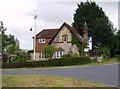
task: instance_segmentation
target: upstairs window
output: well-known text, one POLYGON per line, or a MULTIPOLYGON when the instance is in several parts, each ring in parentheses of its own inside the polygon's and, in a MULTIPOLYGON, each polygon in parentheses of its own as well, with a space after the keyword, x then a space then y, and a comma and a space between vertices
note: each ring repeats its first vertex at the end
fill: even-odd
POLYGON ((68 36, 67 35, 63 35, 63 42, 67 42, 68 40, 68 36))
POLYGON ((39 43, 45 43, 45 38, 41 38, 37 41, 39 41, 39 43))

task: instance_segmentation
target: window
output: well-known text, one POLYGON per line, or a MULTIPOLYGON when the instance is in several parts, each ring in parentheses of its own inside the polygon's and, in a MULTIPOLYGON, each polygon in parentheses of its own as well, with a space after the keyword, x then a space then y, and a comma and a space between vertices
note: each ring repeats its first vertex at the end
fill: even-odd
POLYGON ((69 36, 65 35, 63 37, 63 42, 67 42, 68 41, 68 37, 69 36))
POLYGON ((56 58, 60 58, 63 54, 63 51, 56 51, 56 58))
POLYGON ((37 41, 39 41, 39 43, 45 43, 45 38, 41 38, 37 41))
POLYGON ((56 51, 56 58, 59 58, 59 51, 56 51))
POLYGON ((63 54, 63 51, 59 51, 60 53, 60 58, 63 54))
POLYGON ((41 52, 40 58, 43 59, 45 59, 45 53, 41 52))

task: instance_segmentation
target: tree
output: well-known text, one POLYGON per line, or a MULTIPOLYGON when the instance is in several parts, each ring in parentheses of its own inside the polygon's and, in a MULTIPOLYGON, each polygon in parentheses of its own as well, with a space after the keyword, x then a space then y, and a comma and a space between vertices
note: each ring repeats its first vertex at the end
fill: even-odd
POLYGON ((6 28, 5 29, 4 25, 2 21, 0 21, 0 45, 1 53, 2 51, 6 45, 4 41, 3 42, 4 38, 8 38, 7 37, 5 34, 6 28))
POLYGON ((52 46, 48 45, 44 47, 43 51, 45 54, 45 58, 52 58, 53 55, 56 50, 56 48, 52 46))
POLYGON ((115 38, 116 38, 116 50, 117 54, 120 54, 120 30, 118 30, 115 38))
POLYGON ((11 35, 6 35, 5 32, 7 30, 4 26, 3 22, 1 20, 0 25, 0 35, 2 47, 2 51, 6 51, 10 48, 9 47, 11 48, 12 46, 12 48, 16 46, 14 45, 19 46, 19 41, 17 39, 16 40, 14 36, 10 34, 11 35))
POLYGON ((114 39, 114 34, 115 28, 114 30, 113 25, 105 14, 101 7, 100 7, 94 2, 84 2, 86 3, 80 2, 82 3, 78 4, 78 7, 75 12, 74 17, 74 22, 72 24, 75 29, 76 27, 76 29, 83 37, 83 25, 86 21, 87 22, 89 30, 89 36, 92 36, 93 42, 93 49, 97 48, 106 47, 110 48, 111 51, 112 49, 112 47, 114 39))
POLYGON ((19 52, 19 45, 15 45, 17 44, 10 46, 7 51, 9 54, 15 54, 18 50, 19 52))
POLYGON ((17 39, 16 40, 14 36, 10 34, 11 35, 6 35, 5 32, 7 30, 4 26, 3 22, 1 20, 0 22, 0 50, 1 48, 0 52, 2 52, 2 53, 5 57, 2 58, 3 62, 4 60, 7 61, 8 61, 9 58, 6 58, 10 55, 8 55, 9 54, 12 55, 10 54, 15 54, 15 52, 19 51, 19 41, 17 39), (7 55, 7 56, 6 56, 6 55, 7 55))

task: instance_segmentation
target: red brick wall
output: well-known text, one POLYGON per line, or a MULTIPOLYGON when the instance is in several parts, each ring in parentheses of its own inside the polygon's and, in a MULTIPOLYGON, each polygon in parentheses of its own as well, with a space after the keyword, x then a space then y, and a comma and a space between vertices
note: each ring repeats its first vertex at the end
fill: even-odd
POLYGON ((36 39, 36 50, 37 52, 41 52, 43 50, 44 46, 48 45, 48 42, 52 39, 45 39, 45 43, 40 43, 39 44, 38 39, 36 39))

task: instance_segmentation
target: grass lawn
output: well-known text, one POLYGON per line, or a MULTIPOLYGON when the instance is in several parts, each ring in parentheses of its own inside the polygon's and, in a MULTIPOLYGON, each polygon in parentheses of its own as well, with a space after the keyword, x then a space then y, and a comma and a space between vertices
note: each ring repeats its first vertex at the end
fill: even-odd
POLYGON ((0 75, 0 89, 1 89, 2 85, 2 75, 0 75))
POLYGON ((40 75, 3 75, 2 78, 2 87, 106 87, 106 85, 94 82, 85 81, 71 78, 67 78, 60 76, 56 76, 40 75))
POLYGON ((118 60, 115 58, 111 58, 107 59, 103 59, 103 61, 102 62, 98 62, 85 64, 83 65, 100 65, 107 64, 118 63, 118 60))

